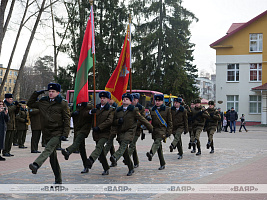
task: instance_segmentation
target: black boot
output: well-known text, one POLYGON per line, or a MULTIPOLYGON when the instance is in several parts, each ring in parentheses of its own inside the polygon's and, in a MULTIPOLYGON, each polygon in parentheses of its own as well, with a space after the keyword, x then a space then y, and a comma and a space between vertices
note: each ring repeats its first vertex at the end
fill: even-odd
POLYGON ((127 176, 132 176, 132 175, 134 172, 133 168, 132 170, 130 170, 127 174, 127 176))
POLYGON ((39 167, 37 163, 31 163, 29 166, 29 167, 32 171, 33 174, 37 174, 37 171, 39 167))
POLYGON ((87 167, 90 169, 91 169, 94 162, 94 161, 91 156, 87 159, 86 166, 87 167))
POLYGON ((149 152, 147 152, 146 155, 147 156, 149 161, 152 161, 152 154, 149 152))
POLYGON ((110 158, 110 160, 112 164, 112 165, 117 166, 117 159, 112 155, 110 158))
POLYGON ((198 152, 196 153, 197 157, 199 155, 201 155, 201 149, 198 149, 198 152))
POLYGON ((104 170, 106 171, 103 171, 102 175, 109 175, 109 170, 104 170))
POLYGON ((206 146, 208 150, 210 148, 210 144, 211 144, 209 140, 206 146))
POLYGON ((169 146, 170 152, 173 152, 173 149, 175 149, 174 145, 172 144, 169 146))
POLYGON ((83 170, 83 171, 80 172, 82 173, 88 173, 89 171, 89 170, 86 166, 83 170))
POLYGON ((191 149, 192 144, 193 143, 189 142, 188 147, 188 149, 191 149))
POLYGON ((65 149, 61 149, 61 152, 64 156, 65 160, 68 160, 71 153, 66 149, 65 151, 65 149))
POLYGON ((196 147, 194 143, 192 144, 193 148, 193 151, 192 149, 191 153, 195 153, 196 151, 196 147))
POLYGON ((214 147, 211 147, 211 149, 210 154, 214 153, 214 147))

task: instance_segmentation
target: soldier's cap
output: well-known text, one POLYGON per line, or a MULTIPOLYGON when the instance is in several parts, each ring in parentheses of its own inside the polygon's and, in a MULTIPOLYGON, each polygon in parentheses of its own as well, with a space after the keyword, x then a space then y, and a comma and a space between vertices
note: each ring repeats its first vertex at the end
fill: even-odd
POLYGON ((215 105, 213 100, 210 100, 208 103, 208 105, 215 105))
POLYGON ((13 98, 13 94, 7 93, 6 95, 5 93, 5 98, 13 98))
POLYGON ((195 99, 194 102, 195 104, 200 103, 201 103, 201 101, 198 97, 198 99, 195 99))
POLYGON ((234 107, 231 107, 231 109, 234 109, 234 107))
POLYGON ((182 94, 178 94, 177 96, 183 99, 184 97, 184 95, 182 94))
POLYGON ((133 97, 133 95, 129 93, 126 93, 122 95, 122 99, 127 98, 129 98, 132 103, 133 97))
POLYGON ((26 104, 26 101, 21 101, 18 103, 22 104, 26 104))
POLYGON ((140 99, 140 94, 138 93, 134 93, 132 94, 134 99, 140 99))
POLYGON ((99 98, 104 97, 109 98, 110 100, 111 96, 110 92, 106 91, 102 91, 100 92, 99 93, 99 98))
POLYGON ((160 94, 156 94, 158 95, 154 95, 154 100, 156 100, 163 101, 164 99, 164 95, 160 94))
POLYGON ((179 98, 174 98, 173 101, 175 102, 182 103, 183 99, 182 101, 182 98, 178 97, 179 98))
POLYGON ((59 92, 61 91, 61 85, 57 83, 49 83, 48 85, 48 89, 46 90, 55 90, 59 92))

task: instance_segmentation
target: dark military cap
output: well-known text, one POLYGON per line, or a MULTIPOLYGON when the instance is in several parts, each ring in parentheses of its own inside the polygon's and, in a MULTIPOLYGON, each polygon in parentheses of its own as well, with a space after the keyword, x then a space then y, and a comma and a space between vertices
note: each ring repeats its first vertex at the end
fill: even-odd
POLYGON ((140 94, 138 93, 134 93, 132 94, 134 99, 140 99, 140 94))
POLYGON ((182 94, 178 94, 177 96, 183 99, 184 97, 184 95, 182 94))
POLYGON ((213 100, 210 100, 208 103, 208 105, 215 105, 213 100))
POLYGON ((13 95, 9 93, 7 93, 6 95, 5 93, 5 98, 13 98, 13 95))
POLYGON ((106 91, 102 91, 100 92, 99 93, 99 98, 104 97, 109 98, 110 100, 111 96, 110 92, 106 91))
POLYGON ((55 90, 59 92, 61 91, 61 85, 57 83, 49 83, 48 86, 48 90, 55 90))
POLYGON ((21 101, 18 103, 22 104, 26 104, 26 101, 21 101))
POLYGON ((199 99, 195 99, 194 102, 195 104, 200 103, 201 103, 201 99, 197 98, 199 99))
POLYGON ((182 98, 178 97, 180 98, 174 98, 173 101, 175 102, 182 103, 182 98))
POLYGON ((126 93, 122 95, 122 99, 125 98, 129 98, 132 103, 133 97, 133 95, 129 93, 126 93))
POLYGON ((163 101, 164 99, 164 95, 160 94, 156 94, 158 95, 154 95, 154 100, 158 100, 163 101))

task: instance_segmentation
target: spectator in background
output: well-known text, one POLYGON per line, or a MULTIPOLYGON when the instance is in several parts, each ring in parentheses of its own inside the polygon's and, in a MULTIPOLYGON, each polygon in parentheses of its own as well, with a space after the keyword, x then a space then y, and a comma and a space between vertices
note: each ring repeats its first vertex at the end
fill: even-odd
POLYGON ((243 132, 241 130, 243 126, 244 128, 247 133, 247 130, 245 126, 246 122, 245 121, 245 116, 243 113, 241 118, 240 116, 241 121, 241 125, 239 131, 239 132, 243 132))
POLYGON ((228 120, 230 123, 230 133, 234 132, 235 134, 236 128, 236 120, 238 119, 238 115, 236 111, 235 112, 234 107, 231 107, 231 111, 228 113, 229 117, 228 120))
POLYGON ((9 118, 8 111, 7 107, 4 107, 4 104, 2 100, 0 100, 0 161, 5 161, 6 159, 2 157, 1 156, 1 151, 3 150, 5 142, 5 138, 7 126, 6 123, 8 122, 9 118))
POLYGON ((218 108, 218 112, 219 112, 221 118, 218 122, 217 128, 217 132, 221 132, 222 131, 223 117, 223 112, 221 112, 221 108, 218 108))

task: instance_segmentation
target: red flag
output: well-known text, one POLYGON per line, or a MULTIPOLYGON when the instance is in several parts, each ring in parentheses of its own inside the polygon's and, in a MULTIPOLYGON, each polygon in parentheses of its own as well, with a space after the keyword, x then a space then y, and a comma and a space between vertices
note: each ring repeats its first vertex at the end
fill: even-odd
POLYGON ((129 75, 131 62, 131 54, 130 35, 131 37, 130 29, 130 25, 129 23, 127 30, 127 34, 126 34, 122 50, 120 56, 117 66, 109 80, 105 88, 105 90, 110 92, 113 100, 120 106, 122 105, 122 96, 126 91, 128 84, 129 75))
POLYGON ((88 92, 88 74, 89 70, 93 67, 93 58, 92 54, 95 53, 94 38, 94 23, 93 6, 91 6, 91 11, 84 36, 83 42, 80 54, 76 77, 75 82, 75 89, 74 93, 73 110, 77 109, 76 108, 76 104, 78 104, 82 102, 87 102, 89 101, 88 92))

